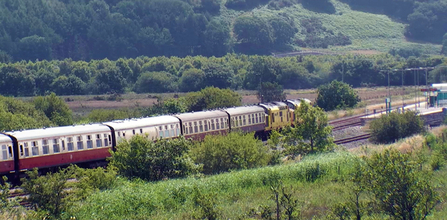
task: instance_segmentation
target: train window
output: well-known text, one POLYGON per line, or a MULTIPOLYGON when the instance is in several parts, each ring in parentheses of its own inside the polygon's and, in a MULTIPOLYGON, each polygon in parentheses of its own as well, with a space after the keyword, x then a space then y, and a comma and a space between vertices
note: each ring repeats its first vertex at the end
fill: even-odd
POLYGON ((78 150, 82 150, 84 148, 82 138, 82 136, 78 136, 77 139, 77 148, 78 150))
POLYGON ((124 130, 122 134, 123 136, 124 137, 125 137, 125 133, 124 130))
POLYGON ((6 145, 2 145, 2 159, 4 160, 8 159, 8 157, 6 145))
POLYGON ((166 130, 168 130, 168 126, 166 124, 165 129, 166 130))
MULTIPOLYGON (((92 135, 87 135, 87 148, 93 148, 93 142, 91 136, 92 135)), ((123 134, 124 136, 124 133, 123 134)))
POLYGON ((165 130, 165 137, 169 137, 169 130, 165 130))
POLYGON ((72 151, 74 150, 74 146, 73 139, 74 138, 70 137, 68 138, 67 139, 67 147, 68 151, 72 151))
POLYGON ((235 120, 233 116, 231 119, 231 126, 234 127, 235 127, 235 120))
POLYGON ((246 116, 244 114, 243 119, 243 125, 246 125, 246 116))
POLYGON ((25 142, 24 144, 25 150, 24 148, 25 157, 28 157, 29 155, 28 142, 25 142))
POLYGON ((37 146, 33 146, 32 148, 32 152, 33 156, 39 155, 39 151, 37 146))
POLYGON ((197 122, 194 122, 194 133, 198 133, 198 129, 197 122))
POLYGON ((208 121, 203 122, 205 123, 204 127, 205 131, 208 131, 208 121))
POLYGON ((160 131, 164 129, 163 128, 162 126, 159 126, 159 129, 160 131))
POLYGON ((176 126, 176 136, 179 136, 180 135, 180 131, 178 123, 176 126))
POLYGON ((183 128, 183 132, 184 134, 188 134, 188 130, 187 127, 184 126, 183 128))
POLYGON ((212 118, 211 121, 211 130, 215 130, 214 120, 212 118))
POLYGON ((252 124, 251 121, 251 117, 252 116, 248 115, 248 124, 252 124))
POLYGON ((65 141, 63 140, 61 140, 62 147, 62 151, 65 151, 65 141))
POLYGON ((276 122, 275 121, 275 117, 273 112, 271 115, 272 119, 272 123, 276 122))
POLYGON ((102 144, 101 139, 97 139, 96 142, 96 147, 102 147, 102 144))
POLYGON ((23 156, 24 154, 23 149, 23 145, 20 145, 20 156, 23 156))
POLYGON ((53 153, 59 153, 60 151, 60 147, 57 139, 53 139, 53 153))
POLYGON ((217 118, 216 120, 216 129, 219 130, 220 128, 219 120, 217 118))
POLYGON ((159 131, 159 137, 162 138, 163 138, 163 131, 159 131))
POLYGON ((117 132, 117 133, 120 138, 120 132, 117 132))
POLYGON ((202 123, 204 122, 200 121, 199 122, 199 128, 200 132, 203 132, 203 124, 202 123))
POLYGON ((283 123, 283 112, 280 112, 281 123, 282 121, 283 123))
POLYGON ((192 134, 193 133, 193 129, 190 125, 189 130, 189 134, 192 134))
POLYGON ((111 145, 111 139, 110 134, 108 138, 107 135, 108 134, 104 134, 104 146, 109 146, 110 143, 111 145))
POLYGON ((136 134, 134 129, 133 131, 133 135, 135 135, 136 134))
POLYGON ((49 149, 48 140, 43 140, 42 143, 43 146, 42 149, 43 154, 47 154, 49 153, 49 149))
POLYGON ((140 134, 143 134, 143 129, 140 129, 140 134))

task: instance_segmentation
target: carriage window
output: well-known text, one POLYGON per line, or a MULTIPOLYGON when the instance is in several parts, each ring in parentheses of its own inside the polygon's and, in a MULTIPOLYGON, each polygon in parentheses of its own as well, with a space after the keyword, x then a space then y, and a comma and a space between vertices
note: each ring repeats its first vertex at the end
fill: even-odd
POLYGON ((2 159, 4 160, 8 159, 7 150, 6 145, 2 145, 2 159))
POLYGON ((29 150, 28 145, 29 147, 28 142, 25 142, 24 144, 25 150, 24 148, 25 153, 24 151, 25 155, 25 157, 28 157, 29 155, 29 150))
MULTIPOLYGON (((184 134, 188 134, 188 128, 187 127, 183 127, 183 132, 184 134)), ((185 126, 186 126, 186 125, 185 124, 185 126)))
POLYGON ((65 151, 65 141, 63 140, 61 140, 62 146, 62 151, 65 151))
POLYGON ((140 133, 143 134, 143 129, 140 129, 140 133))
POLYGON ((205 126, 205 131, 208 131, 208 123, 210 122, 206 121, 203 123, 205 123, 204 128, 205 126))
POLYGON ((176 135, 179 136, 180 135, 180 131, 178 123, 176 126, 176 135))
POLYGON ((243 119, 243 125, 246 125, 246 116, 244 114, 243 119))
POLYGON ((215 130, 214 120, 212 118, 211 121, 211 130, 215 130))
POLYGON ((198 129, 197 122, 194 122, 194 133, 197 133, 198 131, 198 129))
POLYGON ((53 153, 57 153, 60 152, 60 147, 57 139, 53 139, 53 153))
POLYGON ((135 130, 133 130, 133 135, 135 135, 135 130))
POLYGON ((248 124, 252 124, 251 120, 251 116, 249 114, 248 116, 248 124))
POLYGON ((33 156, 38 155, 39 155, 38 145, 36 141, 31 142, 32 144, 32 152, 33 156))
POLYGON ((165 137, 169 137, 169 130, 165 130, 165 137))
POLYGON ((233 116, 231 119, 231 126, 234 127, 235 127, 235 119, 233 116))
POLYGON ((70 137, 68 138, 67 139, 67 145, 68 151, 73 151, 74 150, 74 146, 73 139, 74 138, 70 137))
POLYGON ((125 132, 121 133, 123 134, 123 137, 125 137, 125 132))
POLYGON ((78 136, 77 139, 77 149, 80 150, 84 148, 82 138, 82 136, 78 136))
MULTIPOLYGON (((87 148, 93 148, 93 142, 91 136, 92 135, 87 135, 87 148)), ((124 133, 123 134, 124 136, 124 133)))
POLYGON ((102 147, 101 135, 99 134, 97 134, 96 137, 96 147, 102 147))
POLYGON ((111 141, 111 138, 109 134, 109 138, 107 138, 107 134, 104 134, 104 146, 108 146, 110 141, 111 141))
POLYGON ((199 123, 199 126, 200 132, 203 132, 203 125, 201 120, 199 123))
POLYGON ((219 120, 217 118, 216 120, 216 129, 219 130, 220 128, 219 120))
POLYGON ((20 156, 23 156, 24 154, 23 149, 23 145, 20 145, 20 156))
POLYGON ((48 154, 49 152, 49 147, 48 140, 43 140, 42 142, 43 148, 42 146, 43 154, 48 154))
POLYGON ((159 131, 159 134, 160 138, 163 138, 163 131, 159 131))
MULTIPOLYGON (((251 120, 253 124, 255 123, 254 114, 251 115, 251 120)), ((250 119, 250 116, 249 117, 250 119)))

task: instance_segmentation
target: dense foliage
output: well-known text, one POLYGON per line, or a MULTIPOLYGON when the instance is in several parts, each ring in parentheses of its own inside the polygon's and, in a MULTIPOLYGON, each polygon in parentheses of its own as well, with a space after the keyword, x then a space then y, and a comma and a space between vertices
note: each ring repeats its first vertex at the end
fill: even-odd
MULTIPOLYGON (((46 95, 54 91, 57 95, 113 94, 128 92, 183 92, 198 91, 206 87, 229 88, 235 90, 244 89, 255 90, 259 88, 261 83, 276 83, 286 89, 293 89, 316 88, 321 84, 336 79, 350 84, 355 87, 370 85, 375 85, 379 86, 388 85, 386 70, 428 66, 445 65, 447 61, 441 57, 417 58, 412 57, 405 59, 387 54, 368 56, 316 56, 276 58, 269 56, 253 56, 229 54, 220 58, 212 57, 208 58, 200 56, 180 58, 176 57, 156 57, 152 58, 144 57, 139 57, 135 59, 119 59, 115 61, 108 60, 76 61, 68 59, 60 61, 46 61, 7 63, 0 63, 0 94, 11 96, 23 96, 46 95)), ((402 81, 400 72, 390 72, 390 85, 401 85, 402 81)), ((404 77, 404 85, 414 85, 414 76, 407 71, 404 77)), ((420 74, 420 84, 425 84, 425 74, 420 74)), ((432 81, 436 80, 430 71, 429 77, 432 81)))
POLYGON ((160 180, 164 178, 168 178, 183 177, 196 172, 201 168, 193 163, 187 154, 190 147, 191 143, 183 138, 171 140, 158 140, 156 143, 143 136, 138 135, 129 140, 124 140, 116 146, 116 151, 111 153, 112 155, 110 165, 117 168, 119 174, 131 179, 136 178, 152 181, 160 180))
POLYGON ((424 124, 421 118, 417 114, 416 112, 411 111, 407 111, 404 113, 400 114, 396 112, 392 112, 387 114, 382 115, 379 119, 372 121, 370 125, 371 134, 371 138, 374 142, 379 143, 391 143, 402 138, 408 137, 414 134, 420 133, 424 131, 424 124))
POLYGON ((286 99, 286 95, 281 85, 276 84, 278 83, 263 82, 258 89, 257 93, 258 101, 263 102, 282 101, 286 99))
POLYGON ((246 169, 264 166, 268 164, 271 158, 268 147, 263 144, 260 140, 256 139, 252 133, 245 134, 236 132, 233 132, 225 136, 219 135, 209 135, 205 137, 204 141, 195 143, 195 144, 191 149, 190 155, 197 164, 203 164, 203 173, 208 174, 214 174, 233 170, 246 169))
POLYGON ((331 136, 332 128, 328 126, 328 120, 327 115, 321 108, 312 106, 308 103, 302 100, 299 107, 295 110, 296 126, 284 129, 279 135, 275 130, 271 138, 272 142, 285 148, 286 154, 294 156, 310 154, 320 152, 330 151, 333 150, 334 144, 331 136), (278 138, 282 136, 279 140, 278 138))
POLYGON ((360 99, 356 91, 349 86, 348 84, 341 82, 335 80, 328 84, 322 85, 318 87, 317 94, 316 104, 320 107, 327 111, 330 111, 335 109, 350 108, 354 107, 360 100, 360 99))

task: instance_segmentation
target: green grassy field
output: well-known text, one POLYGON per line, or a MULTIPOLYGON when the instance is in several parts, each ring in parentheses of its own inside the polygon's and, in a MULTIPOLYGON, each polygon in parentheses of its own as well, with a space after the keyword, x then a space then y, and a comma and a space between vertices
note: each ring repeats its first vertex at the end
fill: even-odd
MULTIPOLYGON (((249 15, 261 17, 276 16, 283 16, 291 18, 294 22, 296 27, 301 27, 300 23, 302 19, 310 18, 314 17, 320 19, 327 30, 331 30, 335 33, 341 33, 350 37, 352 41, 352 45, 344 46, 332 46, 327 49, 331 51, 344 52, 355 50, 372 50, 382 52, 386 52, 394 48, 417 49, 426 54, 439 54, 443 45, 411 42, 406 39, 404 35, 404 31, 406 24, 393 20, 386 15, 369 13, 365 12, 352 10, 347 4, 335 0, 331 0, 336 12, 332 14, 314 12, 305 8, 300 4, 295 4, 290 7, 281 8, 280 10, 273 10, 266 6, 261 6, 250 11, 246 12, 227 9, 223 8, 221 16, 217 19, 222 19, 230 23, 237 17, 243 15, 249 15)), ((304 35, 298 31, 295 38, 303 39, 304 35)), ((297 47, 296 50, 301 49, 297 47)))

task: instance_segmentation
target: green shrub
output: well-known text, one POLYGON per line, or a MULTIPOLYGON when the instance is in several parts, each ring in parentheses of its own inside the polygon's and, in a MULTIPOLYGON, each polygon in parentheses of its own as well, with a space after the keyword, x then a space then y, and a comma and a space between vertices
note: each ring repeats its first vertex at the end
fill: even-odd
POLYGON ((336 109, 347 108, 351 108, 355 106, 360 100, 359 96, 355 90, 351 88, 351 86, 345 83, 334 80, 330 84, 326 84, 319 87, 318 86, 316 104, 321 108, 327 111, 330 111, 336 109))
POLYGON ((221 135, 212 135, 206 136, 203 142, 198 142, 192 147, 190 155, 197 164, 203 164, 203 172, 206 174, 211 174, 230 171, 230 170, 247 169, 266 165, 269 163, 271 156, 268 147, 263 144, 261 140, 255 139, 253 133, 246 134, 235 132, 233 132, 225 136, 221 135))
POLYGON ((391 143, 402 138, 409 137, 409 136, 423 132, 425 130, 424 125, 422 119, 418 116, 416 112, 410 111, 406 111, 405 113, 401 114, 394 112, 387 114, 382 115, 379 119, 372 121, 370 125, 371 134, 371 138, 374 142, 379 143, 391 143))

